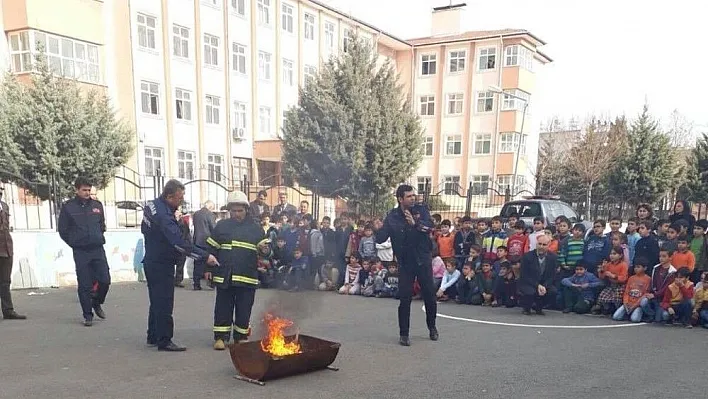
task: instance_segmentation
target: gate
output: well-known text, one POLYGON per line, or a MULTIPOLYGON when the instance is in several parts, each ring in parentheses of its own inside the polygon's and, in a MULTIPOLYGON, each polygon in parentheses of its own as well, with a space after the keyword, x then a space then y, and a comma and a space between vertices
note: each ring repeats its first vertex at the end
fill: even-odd
POLYGON ((13 229, 24 230, 54 229, 56 225, 60 203, 58 195, 59 190, 54 179, 49 183, 33 182, 15 174, 0 168, 0 186, 2 190, 2 201, 9 206, 10 222, 13 229), (21 185, 16 183, 21 181, 21 185), (43 200, 39 197, 47 198, 43 200))

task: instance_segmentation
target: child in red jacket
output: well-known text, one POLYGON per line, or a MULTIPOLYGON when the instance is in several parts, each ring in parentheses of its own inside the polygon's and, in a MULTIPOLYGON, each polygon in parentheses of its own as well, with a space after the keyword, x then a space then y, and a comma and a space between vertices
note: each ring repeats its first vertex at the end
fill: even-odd
POLYGON ((692 313, 693 283, 688 279, 691 273, 687 267, 683 267, 678 270, 674 282, 668 286, 664 293, 663 299, 661 302, 661 307, 663 310, 663 318, 667 324, 673 324, 673 320, 678 320, 685 328, 693 328, 689 321, 692 313))

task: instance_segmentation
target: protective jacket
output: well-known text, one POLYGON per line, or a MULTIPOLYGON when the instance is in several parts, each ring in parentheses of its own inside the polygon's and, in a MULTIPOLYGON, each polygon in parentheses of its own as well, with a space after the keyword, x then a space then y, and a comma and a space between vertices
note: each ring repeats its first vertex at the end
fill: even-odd
POLYGON ((233 286, 256 288, 259 284, 258 275, 258 257, 259 251, 262 256, 268 256, 270 251, 266 253, 260 252, 258 245, 267 241, 263 228, 257 224, 250 218, 239 221, 230 218, 219 221, 212 232, 211 236, 207 239, 208 251, 217 258, 220 265, 206 268, 208 272, 212 273, 212 281, 218 288, 227 288, 233 286))

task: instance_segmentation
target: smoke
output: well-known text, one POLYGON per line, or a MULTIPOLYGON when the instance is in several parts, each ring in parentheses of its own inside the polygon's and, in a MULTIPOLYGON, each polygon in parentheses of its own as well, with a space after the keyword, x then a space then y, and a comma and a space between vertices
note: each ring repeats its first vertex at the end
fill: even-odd
POLYGON ((314 291, 289 292, 280 290, 261 290, 269 294, 260 314, 255 314, 253 325, 259 327, 260 337, 265 329, 263 322, 265 314, 269 313, 275 316, 291 320, 295 323, 288 333, 295 334, 299 328, 303 326, 307 320, 321 312, 324 302, 327 297, 320 292, 314 291))

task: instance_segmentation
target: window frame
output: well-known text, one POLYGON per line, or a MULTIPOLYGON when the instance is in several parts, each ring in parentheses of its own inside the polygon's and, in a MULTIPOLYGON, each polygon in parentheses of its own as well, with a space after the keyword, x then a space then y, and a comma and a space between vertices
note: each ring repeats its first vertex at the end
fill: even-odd
POLYGON ((246 13, 245 0, 231 0, 231 7, 233 11, 233 13, 241 17, 245 17, 246 13))
POLYGON ((473 141, 472 155, 479 156, 492 155, 492 133, 475 133, 473 141), (485 144, 486 142, 486 152, 477 152, 481 142, 482 151, 485 149, 485 144))
POLYGON ((449 116, 459 116, 463 115, 464 111, 464 93, 460 92, 454 93, 448 93, 446 97, 447 97, 447 101, 446 114, 449 116))
POLYGON ((524 46, 520 44, 515 44, 506 46, 504 50, 504 67, 520 67, 532 72, 533 70, 533 51, 524 46), (515 62, 512 60, 516 58, 515 62))
POLYGON ((519 150, 519 155, 522 156, 526 155, 527 145, 527 135, 522 133, 516 132, 501 132, 499 138, 498 153, 515 153, 519 150))
POLYGON ((461 156, 463 152, 463 147, 462 149, 463 141, 463 134, 446 134, 444 137, 444 155, 447 157, 454 157, 461 156), (458 151, 449 151, 451 143, 453 149, 458 151))
POLYGON ((496 94, 490 91, 478 91, 476 97, 475 109, 475 113, 479 114, 494 113, 495 100, 496 94), (491 101, 491 106, 489 110, 486 109, 489 101, 491 101), (481 111, 480 109, 480 104, 484 105, 481 111))
POLYGON ((272 75, 271 71, 273 55, 272 54, 262 50, 259 50, 258 55, 258 67, 259 69, 258 78, 262 80, 269 81, 272 79, 272 75))
POLYGON ((342 50, 344 53, 348 53, 348 48, 350 44, 349 42, 353 39, 352 32, 352 30, 348 28, 344 28, 342 36, 342 50))
POLYGON ((314 82, 316 78, 317 72, 317 67, 313 65, 307 64, 306 63, 303 67, 303 83, 306 85, 314 82))
POLYGON ((478 56, 477 68, 478 72, 482 72, 493 71, 497 69, 498 65, 498 54, 496 46, 490 46, 486 47, 482 47, 479 49, 478 56), (489 66, 489 58, 493 56, 494 58, 494 66, 490 68, 489 66), (490 55, 490 50, 494 53, 490 55), (486 60, 486 63, 483 63, 483 60, 486 60))
POLYGON ((234 109, 233 113, 234 119, 234 128, 243 128, 247 133, 247 103, 239 101, 234 101, 233 104, 234 109))
POLYGON ((421 147, 423 157, 433 157, 434 155, 434 142, 435 144, 434 136, 429 135, 425 135, 421 144, 422 149, 421 147), (427 150, 429 149, 430 151, 427 150))
POLYGON ((232 42, 232 71, 240 75, 246 76, 248 63, 246 46, 242 44, 236 42, 232 42), (242 66, 243 71, 240 70, 239 66, 242 66), (242 60, 242 65, 240 64, 242 60))
POLYGON ((207 173, 209 181, 222 182, 224 179, 223 169, 224 165, 224 156, 220 154, 209 153, 207 156, 207 173))
POLYGON ((444 175, 442 180, 443 188, 443 195, 458 195, 461 188, 461 175, 444 175), (452 184, 454 186, 448 186, 452 184))
POLYGON ((471 191, 471 195, 486 195, 491 187, 491 175, 470 175, 471 191))
POLYGON ((185 122, 192 122, 192 91, 180 88, 175 88, 175 117, 178 121, 185 122), (186 114, 189 118, 184 118, 186 114))
POLYGON ((263 106, 259 106, 259 133, 262 135, 273 136, 272 127, 272 113, 271 107, 263 106), (267 126, 267 130, 263 129, 267 126), (263 123, 265 119, 266 123, 263 123))
POLYGON ((335 32, 336 27, 335 24, 329 21, 325 21, 324 31, 325 39, 325 47, 329 49, 329 50, 333 50, 334 48, 334 44, 336 43, 335 32), (331 30, 329 29, 327 28, 331 28, 331 30))
POLYGON ((173 48, 172 55, 180 59, 189 59, 190 49, 190 37, 191 33, 189 28, 178 24, 173 24, 172 29, 173 48), (186 37, 183 35, 186 30, 186 37))
POLYGON ((421 68, 419 72, 419 76, 426 77, 435 76, 437 73, 437 54, 435 53, 420 54, 420 62, 421 68), (432 72, 430 71, 432 64, 432 72), (427 72, 426 69, 426 64, 427 66, 427 72))
POLYGON ((284 58, 282 60, 282 68, 283 74, 282 72, 283 81, 282 83, 288 86, 292 87, 294 84, 294 61, 284 58))
POLYGON ((467 50, 463 49, 459 49, 455 50, 450 50, 448 54, 448 74, 454 74, 463 73, 466 69, 467 64, 466 62, 467 54, 467 50), (453 65, 454 65, 456 70, 453 70, 453 65))
POLYGON ((272 26, 271 19, 271 7, 272 5, 270 0, 257 0, 257 18, 258 24, 263 26, 270 27, 272 26))
POLYGON ((221 98, 217 96, 206 94, 205 97, 205 124, 210 125, 219 126, 221 123, 221 107, 220 102, 221 98))
POLYGON ((292 5, 283 2, 281 5, 281 25, 283 31, 289 34, 293 34, 294 30, 294 8, 292 5))
POLYGON ((146 115, 160 116, 160 83, 144 80, 140 80, 141 108, 141 114, 146 115), (144 101, 147 97, 148 101, 147 104, 149 109, 146 113, 145 109, 146 109, 144 101), (143 89, 143 85, 147 85, 147 89, 143 89), (153 104, 156 112, 152 112, 153 104), (156 89, 153 93, 153 86, 156 89))
POLYGON ((196 164, 196 156, 195 152, 186 150, 178 150, 177 153, 178 178, 185 180, 194 180, 195 176, 196 164), (188 168, 189 165, 192 168, 188 168))
POLYGON ((304 13, 303 18, 304 39, 314 41, 315 39, 315 32, 316 20, 314 14, 304 13), (308 21, 308 17, 311 17, 311 21, 308 21))
POLYGON ((432 188, 432 176, 417 176, 416 179, 416 189, 418 194, 424 193, 426 186, 428 189, 432 188))
POLYGON ((526 104, 530 104, 530 94, 518 89, 509 89, 504 91, 502 95, 502 111, 523 111, 526 104), (517 97, 513 97, 508 94, 516 96, 517 97))
POLYGON ((203 48, 204 52, 203 56, 204 60, 204 66, 213 68, 217 68, 220 66, 219 61, 219 49, 221 40, 218 36, 206 33, 203 33, 203 48), (216 40, 216 44, 212 43, 216 40))
POLYGON ((149 14, 137 12, 136 14, 137 38, 137 42, 139 49, 157 52, 157 17, 149 14), (143 34, 145 43, 141 43, 141 33, 143 34), (150 26, 149 21, 152 21, 153 26, 150 26), (152 39, 152 46, 150 46, 150 39, 152 39), (141 16, 143 20, 141 23, 141 16))
POLYGON ((419 115, 425 117, 431 117, 435 116, 435 95, 420 95, 419 98, 419 115), (423 107, 426 107, 426 113, 423 113, 423 107), (430 109, 432 106, 432 113, 427 113, 430 109), (424 103, 424 97, 426 100, 424 103))
POLYGON ((143 150, 145 173, 146 176, 157 176, 155 172, 160 171, 160 176, 164 175, 164 156, 165 152, 163 147, 155 147, 145 146, 143 150), (154 151, 158 151, 160 152, 159 156, 155 156, 154 151), (151 165, 152 166, 148 167, 148 160, 151 160, 151 165), (149 172, 149 169, 152 169, 152 173, 149 172), (151 153, 148 156, 148 150, 151 153))

